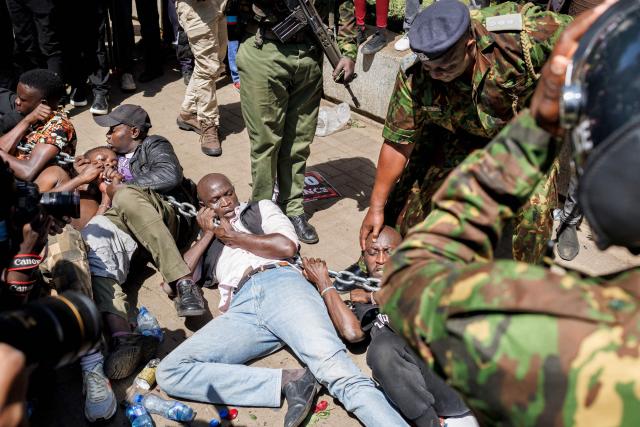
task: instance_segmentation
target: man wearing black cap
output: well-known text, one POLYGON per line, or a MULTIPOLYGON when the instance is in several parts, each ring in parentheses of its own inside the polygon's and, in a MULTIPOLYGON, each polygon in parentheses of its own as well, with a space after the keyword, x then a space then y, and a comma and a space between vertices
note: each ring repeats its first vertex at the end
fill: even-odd
POLYGON ((179 248, 187 248, 195 236, 196 225, 195 218, 184 215, 168 199, 168 195, 180 202, 196 203, 195 183, 184 177, 181 165, 169 141, 158 135, 147 135, 151 123, 147 112, 139 106, 126 104, 118 107, 108 115, 93 117, 97 124, 109 128, 106 141, 118 155, 117 169, 105 170, 105 177, 112 180, 106 190, 113 203, 103 216, 96 216, 81 231, 88 247, 88 258, 91 271, 94 299, 104 317, 106 328, 112 339, 110 351, 105 361, 105 373, 109 378, 118 379, 128 376, 142 363, 153 355, 157 341, 131 332, 127 316, 128 306, 121 285, 126 281, 133 255, 139 247, 148 253, 165 280, 176 294, 175 303, 179 316, 196 316, 204 313, 204 302, 198 288, 191 279, 189 267, 184 262, 179 248))
MULTIPOLYGON (((409 33, 410 45, 415 54, 407 57, 401 66, 390 102, 383 134, 385 140, 381 150, 369 209, 362 225, 360 237, 362 248, 370 232, 375 239, 385 223, 399 226, 401 233, 405 234, 408 228, 424 219, 430 208, 431 197, 452 169, 474 149, 482 147, 527 103, 535 85, 539 72, 562 30, 570 20, 568 16, 547 12, 532 4, 521 5, 511 2, 473 11, 457 0, 441 0, 426 8, 415 20, 409 33)), ((523 210, 514 241, 514 254, 518 259, 533 261, 540 258, 551 231, 552 221, 549 211, 555 173, 550 173, 550 179, 542 182, 534 194, 530 208, 523 210)))

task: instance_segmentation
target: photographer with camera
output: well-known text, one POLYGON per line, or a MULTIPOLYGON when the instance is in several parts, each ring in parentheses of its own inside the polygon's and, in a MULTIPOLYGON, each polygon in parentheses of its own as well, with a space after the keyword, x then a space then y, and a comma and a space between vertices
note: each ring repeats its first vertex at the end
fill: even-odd
POLYGON ((39 296, 31 292, 36 282, 42 253, 47 241, 47 235, 59 233, 68 219, 67 213, 72 214, 78 211, 78 199, 63 193, 53 196, 40 194, 34 184, 16 181, 5 162, 0 162, 0 188, 5 199, 0 211, 0 344, 0 426, 23 425, 27 382, 26 365, 43 364, 50 367, 62 366, 71 362, 95 348, 101 336, 100 316, 93 302, 86 296, 72 292, 57 296, 40 299, 25 305, 25 301, 39 296))
POLYGON ((75 156, 76 142, 76 134, 74 128, 63 109, 55 109, 64 93, 64 85, 61 79, 56 74, 44 69, 34 69, 21 74, 17 88, 17 95, 15 100, 16 110, 25 117, 14 127, 0 138, 0 159, 8 163, 16 178, 26 181, 37 182, 37 178, 46 167, 53 164, 60 153, 65 153, 71 156, 75 156))

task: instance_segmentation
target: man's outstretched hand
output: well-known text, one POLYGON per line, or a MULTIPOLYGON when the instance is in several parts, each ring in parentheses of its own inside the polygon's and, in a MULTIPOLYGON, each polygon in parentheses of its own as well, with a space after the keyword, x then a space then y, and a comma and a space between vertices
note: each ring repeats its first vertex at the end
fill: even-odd
POLYGON ((562 136, 562 131, 559 121, 560 103, 561 93, 567 69, 582 37, 591 25, 613 4, 616 0, 607 0, 595 8, 584 12, 577 17, 575 21, 568 26, 561 35, 548 61, 542 70, 542 74, 537 87, 532 98, 530 109, 539 126, 548 132, 556 136, 562 136))
POLYGON ((322 292, 322 291, 332 284, 328 271, 328 269, 324 260, 313 258, 306 258, 302 257, 303 270, 303 274, 306 279, 317 287, 318 291, 322 292))

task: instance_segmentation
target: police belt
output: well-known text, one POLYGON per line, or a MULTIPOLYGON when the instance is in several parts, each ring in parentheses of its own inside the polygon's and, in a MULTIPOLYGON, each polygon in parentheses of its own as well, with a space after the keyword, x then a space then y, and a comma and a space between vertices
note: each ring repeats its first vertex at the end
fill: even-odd
MULTIPOLYGON (((263 28, 263 39, 280 43, 282 43, 271 29, 265 26, 261 26, 256 23, 252 22, 247 24, 245 28, 247 32, 253 35, 257 33, 260 28, 263 28)), ((306 36, 306 31, 303 29, 298 32, 285 42, 285 44, 302 43, 310 43, 306 36)))
POLYGON ((233 292, 234 295, 238 293, 241 289, 249 280, 253 276, 264 271, 282 267, 293 266, 289 262, 283 261, 279 261, 279 262, 268 264, 263 265, 252 270, 248 273, 244 275, 233 292))

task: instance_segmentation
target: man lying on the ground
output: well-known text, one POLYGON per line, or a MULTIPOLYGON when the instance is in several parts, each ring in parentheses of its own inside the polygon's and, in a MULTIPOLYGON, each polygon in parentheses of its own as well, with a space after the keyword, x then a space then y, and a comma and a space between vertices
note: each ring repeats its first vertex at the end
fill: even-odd
POLYGON ((170 195, 180 202, 196 203, 195 184, 183 176, 182 167, 169 141, 158 135, 146 135, 151 125, 147 112, 139 106, 125 104, 116 108, 108 115, 94 117, 98 124, 109 129, 107 135, 108 143, 118 156, 117 172, 107 176, 111 181, 105 190, 113 205, 102 215, 95 216, 81 231, 87 245, 94 300, 103 316, 107 336, 111 338, 110 349, 104 363, 105 374, 111 379, 128 377, 142 363, 152 356, 157 346, 156 339, 132 333, 128 319, 128 304, 122 286, 127 279, 133 255, 139 249, 151 258, 166 282, 176 287, 175 305, 180 316, 201 315, 204 311, 204 302, 197 287, 190 278, 190 270, 183 260, 180 248, 187 248, 195 237, 196 227, 195 219, 182 214, 166 199, 170 195))
POLYGON ((53 110, 58 106, 60 98, 64 95, 64 85, 59 76, 49 70, 35 69, 21 74, 17 88, 16 110, 25 117, 12 129, 0 137, 0 158, 8 163, 16 178, 26 181, 34 181, 47 166, 55 164, 57 156, 62 152, 74 157, 76 146, 76 136, 74 128, 63 109, 53 110))
MULTIPOLYGON (((353 307, 349 308, 341 298, 332 283, 325 263, 323 260, 303 258, 304 276, 316 286, 327 308, 330 317, 339 335, 347 341, 352 343, 364 340, 369 333, 371 340, 367 352, 367 363, 372 370, 373 377, 381 386, 386 395, 412 424, 419 427, 431 427, 440 425, 440 417, 445 418, 446 426, 478 426, 477 422, 457 393, 442 381, 389 325, 386 315, 379 314, 374 294, 363 289, 353 289, 350 295, 353 307)), ((385 226, 374 243, 372 235, 367 236, 365 249, 362 255, 368 277, 381 278, 383 267, 390 258, 390 254, 402 241, 400 234, 389 226, 385 226)))
POLYGON ((233 290, 223 303, 226 312, 212 320, 163 359, 157 370, 157 380, 160 387, 170 395, 208 403, 250 406, 280 407, 283 394, 288 403, 284 426, 299 426, 308 414, 319 387, 316 378, 338 399, 366 425, 399 426, 406 424, 390 405, 371 379, 363 375, 350 358, 335 331, 318 294, 313 287, 289 261, 298 252, 299 242, 292 224, 270 199, 240 205, 232 184, 223 174, 208 174, 198 183, 198 195, 204 206, 197 217, 203 236, 184 256, 193 271, 201 263, 204 282, 216 282, 233 290), (287 344, 308 368, 302 369, 274 369, 245 366, 247 362, 274 352, 287 344))
POLYGON ((77 230, 81 230, 94 216, 104 214, 111 206, 111 200, 106 191, 108 184, 114 179, 122 181, 123 177, 117 172, 118 156, 109 146, 99 146, 91 149, 75 159, 73 177, 69 177, 64 169, 59 166, 50 166, 42 172, 36 181, 41 192, 51 192, 78 191, 80 196, 80 218, 72 220, 71 225, 77 230))

